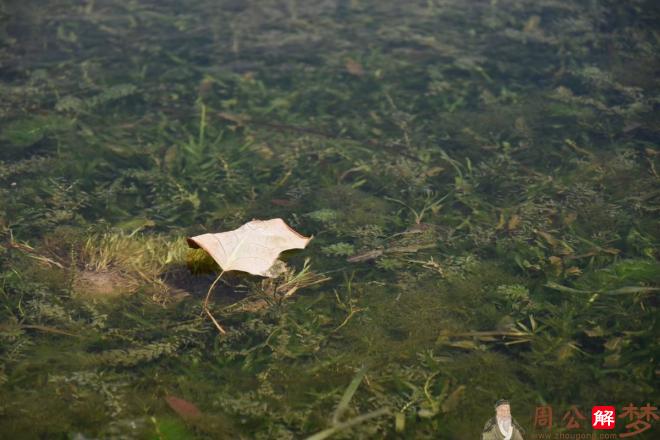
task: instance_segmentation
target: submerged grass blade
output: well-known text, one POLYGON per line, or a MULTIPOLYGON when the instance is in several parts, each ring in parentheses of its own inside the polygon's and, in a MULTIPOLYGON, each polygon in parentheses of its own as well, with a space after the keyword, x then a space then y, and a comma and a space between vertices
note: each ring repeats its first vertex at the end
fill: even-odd
POLYGON ((332 425, 338 425, 340 420, 342 416, 346 411, 351 400, 356 391, 365 375, 367 371, 367 367, 363 366, 354 377, 349 385, 346 389, 334 413, 332 421, 332 425))
POLYGON ((640 293, 651 293, 660 291, 660 288, 643 286, 627 286, 611 290, 602 291, 600 290, 585 290, 575 289, 552 282, 545 283, 545 286, 551 289, 566 293, 581 294, 589 294, 596 293, 610 295, 622 295, 640 293))
POLYGON ((347 421, 317 433, 307 438, 306 440, 323 440, 343 430, 351 428, 368 420, 382 416, 390 413, 389 408, 380 408, 380 409, 358 416, 347 421))

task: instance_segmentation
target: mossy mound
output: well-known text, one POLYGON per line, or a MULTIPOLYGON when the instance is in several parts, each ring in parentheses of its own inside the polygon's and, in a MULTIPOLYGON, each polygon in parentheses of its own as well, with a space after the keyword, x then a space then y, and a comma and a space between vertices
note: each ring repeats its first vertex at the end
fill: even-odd
POLYGON ((117 271, 87 271, 76 274, 73 285, 73 292, 74 296, 85 298, 85 297, 98 298, 108 298, 133 292, 139 285, 136 280, 117 271))

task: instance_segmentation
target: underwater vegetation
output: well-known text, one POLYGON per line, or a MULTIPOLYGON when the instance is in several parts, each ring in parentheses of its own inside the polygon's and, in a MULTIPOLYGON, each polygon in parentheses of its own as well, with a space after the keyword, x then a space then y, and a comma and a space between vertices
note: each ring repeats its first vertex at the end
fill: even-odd
MULTIPOLYGON (((660 9, 654 1, 472 0, 377 1, 373 0, 137 1, 0 2, 0 438, 266 439, 478 438, 498 399, 506 398, 526 435, 592 433, 587 418, 593 405, 659 405, 658 295, 660 287, 660 149, 660 9), (254 219, 281 218, 302 235, 315 237, 305 249, 283 252, 286 267, 274 279, 223 271, 205 251, 189 249, 184 238, 232 230, 254 219), (578 428, 567 427, 563 415, 575 405, 587 417, 578 428), (552 406, 553 426, 538 426, 535 409, 552 406), (222 324, 223 335, 205 311, 222 324)), ((615 435, 657 439, 659 422, 650 417, 645 424, 618 418, 615 435)))

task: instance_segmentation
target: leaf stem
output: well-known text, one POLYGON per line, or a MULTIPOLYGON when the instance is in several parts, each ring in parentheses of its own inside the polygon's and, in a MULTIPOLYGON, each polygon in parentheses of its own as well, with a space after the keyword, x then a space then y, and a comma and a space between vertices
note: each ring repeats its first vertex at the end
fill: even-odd
POLYGON ((203 304, 203 312, 207 314, 211 319, 216 327, 222 334, 226 334, 226 331, 224 329, 214 317, 209 310, 208 305, 212 291, 219 281, 225 272, 223 269, 219 275, 218 275, 209 288, 203 304))
POLYGON ((205 310, 206 313, 210 318, 216 327, 222 334, 226 334, 226 332, 224 329, 214 317, 208 309, 207 307, 205 310))

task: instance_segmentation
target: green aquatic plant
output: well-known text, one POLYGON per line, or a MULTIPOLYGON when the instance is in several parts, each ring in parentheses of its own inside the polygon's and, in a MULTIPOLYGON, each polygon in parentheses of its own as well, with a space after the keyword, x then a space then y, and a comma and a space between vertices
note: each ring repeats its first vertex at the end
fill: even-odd
POLYGON ((306 216, 317 222, 329 224, 336 222, 338 218, 338 212, 331 209, 323 209, 311 212, 306 214, 306 216))
POLYGON ((218 264, 205 250, 199 248, 197 249, 188 249, 186 257, 186 266, 193 274, 212 273, 221 270, 218 264))
POLYGON ((62 112, 72 112, 77 113, 85 111, 91 111, 104 104, 121 99, 134 94, 137 92, 137 86, 130 84, 117 84, 103 90, 99 93, 90 97, 80 98, 73 96, 66 96, 59 99, 55 106, 55 110, 62 112))
POLYGON ((80 268, 74 281, 74 290, 82 296, 118 292, 133 292, 141 286, 148 285, 154 298, 160 298, 165 301, 170 290, 164 279, 169 266, 184 264, 186 247, 183 239, 170 243, 162 236, 140 234, 136 230, 129 234, 122 232, 109 232, 91 235, 82 244, 74 264, 80 268))
POLYGON ((95 365, 99 365, 109 367, 127 367, 153 361, 161 357, 175 355, 178 349, 182 346, 185 341, 178 339, 170 339, 163 341, 159 341, 147 344, 141 345, 139 347, 109 350, 91 355, 87 357, 86 362, 95 365))
POLYGON ((325 254, 333 256, 349 256, 355 254, 355 249, 353 245, 348 243, 342 243, 337 243, 327 246, 325 246, 322 250, 325 254))
POLYGON ((26 148, 32 146, 49 135, 65 131, 70 130, 73 124, 73 120, 64 117, 53 115, 47 116, 39 116, 20 119, 16 120, 9 124, 6 124, 0 137, 8 145, 9 149, 26 148))

